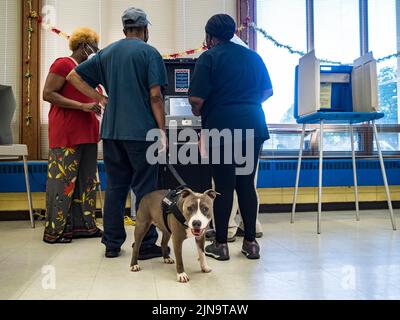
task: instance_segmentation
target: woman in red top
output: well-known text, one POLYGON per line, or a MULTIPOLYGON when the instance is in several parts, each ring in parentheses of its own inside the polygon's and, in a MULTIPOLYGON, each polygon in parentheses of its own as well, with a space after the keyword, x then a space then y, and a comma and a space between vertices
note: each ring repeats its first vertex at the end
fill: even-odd
POLYGON ((73 33, 69 41, 69 45, 72 52, 71 56, 57 59, 51 67, 43 92, 43 99, 51 104, 49 115, 49 147, 48 174, 46 196, 46 204, 47 208, 46 223, 43 240, 48 243, 70 243, 73 238, 84 237, 102 237, 102 231, 97 228, 95 218, 97 177, 97 144, 99 140, 99 121, 96 116, 101 114, 101 107, 94 101, 82 94, 66 80, 67 75, 79 64, 87 60, 90 56, 98 51, 99 36, 93 30, 86 28, 80 28, 73 33))

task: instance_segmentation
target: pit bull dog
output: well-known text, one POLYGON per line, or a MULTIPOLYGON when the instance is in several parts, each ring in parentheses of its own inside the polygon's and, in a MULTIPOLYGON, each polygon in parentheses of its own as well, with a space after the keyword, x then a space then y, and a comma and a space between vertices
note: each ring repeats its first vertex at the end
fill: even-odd
POLYGON ((166 190, 162 190, 153 192, 145 196, 140 203, 136 219, 136 225, 134 235, 134 241, 131 265, 131 271, 136 272, 140 271, 138 260, 139 249, 143 239, 152 223, 162 231, 162 240, 161 244, 164 263, 173 265, 174 261, 168 254, 168 243, 172 235, 173 249, 175 254, 177 274, 177 278, 179 282, 184 283, 188 282, 189 278, 184 269, 182 254, 182 245, 184 240, 190 237, 195 237, 199 258, 201 270, 206 274, 212 271, 207 264, 204 251, 205 243, 205 232, 211 220, 213 213, 213 204, 218 192, 212 190, 208 190, 202 194, 193 192, 191 189, 186 188, 176 193, 175 204, 175 212, 167 214, 163 207, 166 201, 166 197, 170 192, 166 190))

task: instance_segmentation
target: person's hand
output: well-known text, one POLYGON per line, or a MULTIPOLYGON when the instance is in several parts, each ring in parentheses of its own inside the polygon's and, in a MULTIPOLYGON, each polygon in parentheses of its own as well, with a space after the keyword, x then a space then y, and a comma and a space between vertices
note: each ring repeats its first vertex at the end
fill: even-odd
POLYGON ((192 106, 192 111, 193 115, 198 117, 202 115, 201 114, 199 110, 197 108, 193 107, 192 106))
POLYGON ((93 112, 97 115, 101 116, 102 111, 102 107, 99 105, 95 103, 82 103, 81 108, 82 111, 87 112, 93 112))
POLYGON ((100 98, 98 102, 102 107, 106 107, 106 106, 108 103, 108 97, 104 96, 105 95, 100 95, 100 98))

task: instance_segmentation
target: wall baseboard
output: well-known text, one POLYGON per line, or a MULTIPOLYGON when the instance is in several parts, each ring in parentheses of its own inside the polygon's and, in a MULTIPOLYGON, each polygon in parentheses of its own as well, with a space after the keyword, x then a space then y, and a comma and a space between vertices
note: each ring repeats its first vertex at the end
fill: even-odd
MULTIPOLYGON (((275 204, 269 205, 261 204, 260 207, 260 213, 270 214, 273 213, 291 213, 292 209, 292 204, 275 204)), ((340 203, 339 202, 335 203, 323 203, 322 208, 323 212, 342 211, 355 211, 355 203, 348 202, 344 202, 340 203)), ((388 210, 388 205, 387 201, 381 201, 379 202, 360 202, 359 205, 361 211, 370 210, 388 210)), ((296 204, 296 213, 307 212, 318 212, 318 204, 314 203, 310 204, 296 204)), ((392 205, 394 209, 400 209, 400 201, 392 201, 392 205)))
MULTIPOLYGON (((292 209, 292 204, 276 204, 268 205, 264 204, 260 206, 260 214, 275 214, 279 213, 284 214, 289 214, 292 209)), ((29 211, 16 211, 12 212, 8 211, 0 212, 0 221, 29 221, 29 211)), ((341 211, 352 211, 356 209, 354 203, 324 203, 322 208, 324 212, 341 211)), ((388 210, 387 202, 381 201, 379 202, 360 202, 360 211, 373 210, 388 210)), ((296 213, 313 212, 317 212, 318 208, 318 205, 314 203, 310 204, 298 204, 296 208, 296 213)), ((393 201, 392 204, 394 209, 400 209, 400 201, 393 201)), ((96 210, 96 218, 102 218, 102 214, 100 210, 96 210)), ((128 207, 125 214, 130 216, 130 210, 128 207)), ((40 214, 44 214, 44 210, 41 210, 40 214)))

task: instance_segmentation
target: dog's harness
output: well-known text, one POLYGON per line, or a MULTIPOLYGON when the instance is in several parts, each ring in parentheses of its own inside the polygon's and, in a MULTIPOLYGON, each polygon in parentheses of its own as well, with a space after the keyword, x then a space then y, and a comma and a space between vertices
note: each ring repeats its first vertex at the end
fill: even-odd
POLYGON ((176 189, 172 190, 169 191, 162 201, 162 205, 163 217, 164 223, 168 231, 171 233, 171 231, 168 225, 168 216, 169 214, 173 214, 178 221, 186 228, 188 228, 188 225, 186 224, 186 220, 182 213, 178 207, 177 203, 180 195, 182 191, 187 187, 185 186, 181 186, 176 189))

